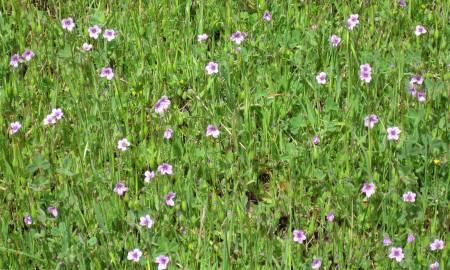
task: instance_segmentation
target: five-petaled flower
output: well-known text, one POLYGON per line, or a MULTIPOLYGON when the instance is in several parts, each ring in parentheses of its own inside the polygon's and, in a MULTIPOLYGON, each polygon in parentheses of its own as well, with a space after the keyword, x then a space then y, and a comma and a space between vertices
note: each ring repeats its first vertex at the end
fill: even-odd
POLYGON ((168 97, 166 96, 162 96, 157 102, 155 105, 155 109, 154 109, 156 113, 161 114, 165 112, 169 107, 171 103, 168 97))
POLYGON ((317 258, 315 259, 313 259, 311 266, 312 269, 319 269, 321 266, 321 260, 317 258))
POLYGON ((25 215, 27 216, 24 216, 23 220, 26 225, 31 225, 32 223, 32 217, 29 215, 25 215))
POLYGON ((439 267, 440 265, 438 261, 433 262, 435 263, 430 264, 430 270, 439 270, 439 267))
POLYGON ((359 24, 359 15, 357 14, 351 14, 347 21, 347 25, 349 30, 353 30, 354 27, 359 24))
POLYGON ((372 129, 375 125, 379 121, 377 115, 373 114, 369 115, 364 118, 364 123, 365 127, 370 128, 368 129, 372 129))
POLYGON ((401 130, 397 127, 390 127, 388 128, 387 129, 387 139, 389 140, 393 140, 398 141, 400 136, 401 130))
POLYGON ((407 239, 407 243, 413 243, 411 242, 415 241, 416 238, 415 238, 414 234, 410 233, 409 232, 407 239))
POLYGON ((145 227, 147 227, 149 229, 153 226, 154 222, 149 215, 145 215, 145 216, 140 217, 140 223, 139 221, 140 226, 145 227))
POLYGON ((124 139, 119 140, 117 144, 117 148, 122 151, 126 151, 131 144, 130 143, 126 138, 122 138, 124 139))
POLYGON ((69 31, 70 32, 72 32, 75 26, 75 24, 72 18, 70 17, 66 18, 61 21, 62 28, 69 31))
POLYGON ((397 262, 401 262, 403 260, 404 256, 402 248, 398 247, 392 247, 390 250, 389 258, 390 258, 397 261, 397 262))
POLYGON ((167 128, 164 133, 163 137, 168 140, 172 138, 173 134, 173 130, 171 128, 167 128))
POLYGON ((247 36, 247 34, 243 32, 237 31, 231 35, 230 38, 231 41, 235 42, 235 44, 239 45, 244 41, 247 36))
POLYGON ((108 80, 112 80, 114 77, 114 73, 112 69, 113 68, 107 67, 106 67, 101 70, 100 77, 105 78, 108 80))
POLYGON ((218 63, 211 61, 206 65, 205 70, 208 75, 210 75, 217 74, 218 72, 218 63))
POLYGON ((216 127, 218 126, 212 125, 208 125, 206 131, 206 135, 207 137, 210 136, 214 138, 218 138, 220 134, 220 132, 218 128, 216 127))
POLYGON ((92 50, 93 46, 92 44, 87 43, 83 43, 82 48, 83 50, 87 52, 92 50))
POLYGON ((14 122, 10 124, 9 133, 12 135, 18 132, 18 130, 23 126, 19 123, 21 122, 15 121, 17 122, 14 122))
POLYGON ((329 212, 326 216, 327 221, 329 222, 333 222, 333 221, 335 217, 333 213, 331 212, 329 212))
POLYGON ((163 270, 167 269, 167 266, 170 260, 169 256, 161 255, 157 257, 156 257, 155 261, 158 265, 158 270, 163 270))
POLYGON ((26 61, 30 61, 35 55, 33 51, 29 50, 25 50, 22 55, 22 59, 24 59, 26 61))
POLYGON ((114 188, 113 191, 117 193, 119 196, 123 196, 124 194, 124 193, 128 191, 128 189, 125 184, 124 182, 118 182, 114 188))
POLYGON ((438 250, 442 250, 444 247, 444 241, 439 239, 435 239, 430 245, 430 249, 433 251, 438 250))
POLYGON ((363 193, 365 193, 366 197, 369 198, 375 193, 375 191, 376 187, 374 183, 371 183, 367 182, 365 183, 364 183, 362 188, 361 191, 363 193))
POLYGON ((265 11, 263 15, 263 20, 267 21, 271 21, 272 20, 272 16, 270 12, 269 11, 265 11))
POLYGON ((16 68, 18 67, 20 62, 21 62, 21 58, 19 54, 15 54, 11 56, 10 61, 10 66, 14 67, 12 68, 16 68))
POLYGON ((306 236, 305 233, 301 230, 295 229, 293 232, 293 241, 294 241, 301 244, 306 240, 306 236))
POLYGON ((316 145, 320 142, 320 139, 318 135, 315 135, 314 137, 313 135, 312 142, 315 146, 316 145))
POLYGON ((316 77, 317 82, 320 84, 326 84, 326 82, 327 76, 325 72, 320 72, 316 77))
POLYGON ((166 175, 171 175, 173 174, 172 165, 171 165, 167 163, 161 163, 163 164, 159 165, 157 169, 159 173, 161 173, 163 175, 168 174, 166 175))
POLYGON ((332 45, 332 47, 336 47, 340 44, 341 40, 341 38, 340 37, 336 35, 332 35, 330 38, 330 41, 332 45))
POLYGON ((45 117, 47 118, 44 118, 44 125, 53 125, 57 123, 62 117, 64 114, 62 110, 63 109, 57 108, 56 109, 52 109, 52 112, 45 117))
POLYGON ((102 31, 102 29, 97 25, 95 25, 93 26, 88 29, 89 37, 93 38, 94 39, 98 39, 99 35, 102 31))
POLYGON ((145 176, 144 181, 146 182, 150 182, 152 178, 153 179, 155 177, 155 173, 152 171, 147 170, 147 171, 144 172, 144 178, 145 176))
POLYGON ((58 215, 58 209, 55 207, 51 206, 47 208, 47 211, 56 218, 58 215))
POLYGON ((388 237, 390 236, 385 236, 383 240, 383 244, 384 246, 388 246, 392 244, 392 240, 388 237))
POLYGON ((197 37, 198 42, 204 42, 208 40, 208 36, 205 32, 204 34, 199 34, 197 37))
POLYGON ((403 201, 406 202, 415 202, 416 197, 416 193, 409 191, 403 194, 403 201))
POLYGON ((142 251, 139 249, 137 248, 128 252, 127 259, 134 262, 138 262, 139 261, 141 256, 142 256, 142 251))
POLYGON ((106 29, 103 34, 103 37, 109 42, 115 39, 117 34, 115 31, 116 30, 110 29, 106 29))
POLYGON ((370 65, 368 64, 362 64, 360 67, 360 73, 359 71, 360 80, 365 81, 367 83, 369 83, 372 79, 371 72, 372 70, 370 65))
POLYGON ((174 206, 174 204, 175 204, 173 200, 175 199, 176 195, 176 193, 174 192, 169 192, 166 196, 166 205, 170 206, 174 206))
POLYGON ((415 35, 418 36, 422 35, 426 33, 427 33, 427 31, 425 27, 421 25, 417 25, 415 29, 415 35))

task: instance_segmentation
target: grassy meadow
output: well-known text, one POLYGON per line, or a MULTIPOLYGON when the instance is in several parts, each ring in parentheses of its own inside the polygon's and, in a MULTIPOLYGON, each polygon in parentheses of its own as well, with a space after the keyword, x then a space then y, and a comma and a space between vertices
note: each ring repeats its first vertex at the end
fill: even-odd
POLYGON ((0 269, 351 269, 450 269, 450 176, 449 171, 450 121, 450 1, 406 0, 353 1, 235 0, 193 0, 49 1, 0 0, 0 250, 0 269))

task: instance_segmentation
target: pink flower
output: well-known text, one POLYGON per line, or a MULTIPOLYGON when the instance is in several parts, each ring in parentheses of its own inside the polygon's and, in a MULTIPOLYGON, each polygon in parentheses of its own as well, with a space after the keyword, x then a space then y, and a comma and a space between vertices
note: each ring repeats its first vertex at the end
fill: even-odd
POLYGON ((430 265, 430 270, 438 270, 440 265, 438 261, 435 261, 434 263, 430 265))
POLYGON ((114 77, 114 73, 112 69, 113 68, 107 67, 106 67, 101 70, 100 77, 105 78, 108 80, 112 80, 114 77))
POLYGON ((390 250, 389 258, 394 259, 398 262, 401 262, 403 260, 404 256, 402 248, 398 247, 392 247, 390 250))
POLYGON ((214 62, 213 63, 212 61, 208 63, 205 68, 206 73, 209 75, 217 74, 218 72, 218 64, 214 62))
POLYGON ((165 112, 169 107, 171 103, 168 97, 166 96, 164 96, 160 98, 155 105, 155 109, 154 109, 156 113, 161 114, 165 112))
POLYGON ((30 61, 35 55, 33 51, 29 50, 25 50, 23 54, 22 53, 22 58, 26 61, 30 61))
POLYGON ((162 163, 164 164, 159 165, 157 169, 159 173, 160 172, 163 175, 168 174, 166 175, 171 175, 173 174, 172 165, 171 165, 167 163, 162 163))
POLYGON ((169 256, 161 255, 159 256, 155 259, 155 261, 158 265, 158 270, 163 270, 167 269, 167 266, 170 260, 169 256))
POLYGON ((116 34, 115 30, 111 29, 106 29, 103 34, 103 37, 109 42, 115 39, 116 38, 116 34))
POLYGON ((122 151, 126 151, 131 144, 130 143, 126 138, 122 138, 124 139, 119 140, 117 144, 117 148, 122 151))
POLYGON ((320 139, 318 135, 315 135, 312 140, 312 142, 315 146, 316 145, 320 142, 320 139))
POLYGON ((319 259, 315 259, 312 261, 311 268, 314 269, 319 269, 321 265, 321 260, 319 259))
POLYGON ((375 191, 376 187, 374 183, 369 183, 365 182, 361 190, 362 193, 365 193, 366 197, 369 198, 375 193, 375 191))
POLYGON ((263 15, 263 20, 267 21, 267 22, 272 20, 272 16, 270 12, 269 11, 265 11, 263 15))
POLYGON ((18 130, 23 126, 19 123, 21 122, 16 122, 18 121, 14 122, 10 124, 9 133, 12 135, 18 132, 18 130))
POLYGON ((333 47, 337 47, 340 43, 341 42, 341 38, 340 37, 336 35, 332 35, 330 39, 330 41, 333 47))
POLYGON ((359 71, 360 80, 365 81, 367 83, 368 83, 372 80, 371 73, 371 66, 368 64, 362 64, 360 67, 360 73, 359 71))
POLYGON ((417 25, 415 29, 415 35, 418 36, 422 35, 423 34, 427 33, 427 31, 424 26, 420 25, 417 25))
POLYGON ((327 214, 326 217, 327 221, 329 222, 333 222, 333 221, 335 217, 333 213, 331 212, 327 214))
POLYGON ((208 36, 205 32, 204 34, 201 34, 197 36, 197 38, 198 42, 204 42, 208 40, 208 36))
POLYGON ((23 220, 26 225, 31 225, 32 223, 32 217, 29 215, 25 215, 27 216, 24 216, 23 220))
POLYGON ((231 35, 230 40, 231 40, 236 43, 235 44, 239 45, 244 41, 247 36, 247 34, 243 32, 237 31, 231 35))
POLYGON ((145 175, 144 181, 146 182, 150 182, 152 178, 153 179, 155 177, 155 173, 152 171, 147 170, 147 171, 144 172, 144 177, 145 175))
POLYGON ((128 190, 128 189, 125 184, 124 182, 118 182, 113 190, 115 192, 120 196, 123 196, 125 192, 129 191, 128 190))
POLYGON ((352 14, 347 21, 347 25, 349 30, 353 30, 354 27, 359 24, 359 15, 357 14, 352 14))
POLYGON ((166 196, 166 205, 174 207, 172 206, 174 206, 174 202, 173 200, 175 199, 176 195, 177 194, 173 192, 169 192, 166 196))
POLYGON ((398 141, 401 131, 398 127, 391 127, 387 128, 387 136, 388 140, 394 140, 398 141))
POLYGON ((84 43, 83 42, 82 49, 87 52, 92 50, 93 47, 94 46, 88 43, 84 43))
POLYGON ((140 226, 145 227, 147 227, 149 229, 153 226, 154 222, 149 215, 144 215, 146 216, 140 217, 140 226))
POLYGON ((174 131, 170 128, 167 128, 164 133, 164 138, 168 140, 172 138, 173 132, 174 131))
POLYGON ((423 84, 424 78, 420 75, 416 75, 414 76, 410 79, 410 83, 413 87, 415 85, 413 84, 417 84, 422 85, 423 84))
POLYGON ((386 246, 390 246, 392 243, 391 238, 390 240, 389 236, 385 236, 383 240, 383 245, 386 246))
POLYGON ((415 241, 416 238, 415 237, 411 232, 409 235, 408 233, 407 242, 407 243, 411 243, 411 242, 415 241))
POLYGON ((75 26, 75 24, 72 18, 70 17, 66 18, 61 21, 62 28, 69 31, 70 32, 72 32, 75 26))
POLYGON ((410 191, 409 191, 403 194, 403 201, 406 202, 415 202, 416 194, 410 191))
POLYGON ((58 209, 55 207, 51 206, 49 207, 48 207, 47 211, 56 218, 58 215, 58 209))
POLYGON ((212 125, 208 125, 206 131, 206 136, 209 137, 207 136, 212 136, 214 138, 218 138, 220 134, 220 132, 217 127, 218 126, 212 125))
POLYGON ((318 83, 324 85, 322 84, 326 84, 326 73, 324 72, 320 72, 316 77, 316 79, 318 83))
POLYGON ((305 233, 301 230, 299 230, 295 229, 293 232, 293 240, 298 243, 302 244, 306 239, 306 237, 305 233))
POLYGON ((142 251, 139 249, 137 248, 133 250, 128 252, 127 259, 134 262, 138 262, 139 261, 141 256, 142 256, 142 251))
POLYGON ((444 241, 439 239, 435 239, 430 245, 430 249, 433 251, 438 250, 442 250, 444 247, 444 241))
POLYGON ((102 31, 102 29, 97 25, 93 25, 95 26, 90 27, 88 30, 89 35, 91 38, 98 39, 99 35, 102 31))
POLYGON ((52 111, 49 115, 48 114, 44 120, 44 125, 50 125, 56 124, 56 122, 60 120, 64 114, 62 110, 63 109, 58 108, 56 109, 52 109, 52 111))
POLYGON ((421 91, 417 93, 417 98, 419 102, 425 102, 426 100, 426 93, 425 91, 421 91))
POLYGON ((18 67, 20 62, 21 62, 21 58, 19 54, 15 54, 11 56, 10 61, 10 66, 14 67, 12 68, 16 68, 18 67))
POLYGON ((373 114, 370 115, 365 117, 364 119, 364 123, 365 127, 366 127, 370 129, 372 129, 377 122, 378 124, 378 119, 377 115, 373 114))

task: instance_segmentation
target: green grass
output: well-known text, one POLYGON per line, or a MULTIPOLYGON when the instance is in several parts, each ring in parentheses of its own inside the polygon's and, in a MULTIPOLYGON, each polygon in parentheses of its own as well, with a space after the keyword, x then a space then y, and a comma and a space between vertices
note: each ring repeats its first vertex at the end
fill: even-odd
POLYGON ((170 257, 169 269, 310 269, 313 258, 321 258, 323 269, 428 269, 431 263, 438 261, 442 270, 450 268, 450 230, 449 126, 450 52, 449 1, 407 1, 407 8, 400 8, 397 1, 256 1, 182 0, 166 1, 24 1, 0 1, 0 204, 0 269, 158 269, 154 258, 164 253, 170 257), (423 74, 426 102, 420 103, 408 93, 409 79, 416 74, 423 74), (117 39, 110 41, 89 39, 87 28, 95 24, 118 31, 117 39), (144 183, 143 172, 148 169, 155 171, 162 162, 173 164, 173 176, 157 176, 149 183, 144 183), (388 258, 390 247, 383 246, 384 235, 389 235, 395 247, 403 247, 405 258, 400 264, 388 258), (9 66, 10 55, 32 49, 37 56, 15 69, 9 66), (43 119, 54 108, 62 108, 64 116, 55 126, 43 126, 43 119), (164 94, 172 100, 169 111, 161 116, 154 112, 154 104, 164 94), (237 54, 229 35, 238 30, 249 33, 237 54), (372 65, 372 81, 367 84, 359 80, 359 66, 365 63, 372 65), (397 126, 402 130, 399 142, 386 140, 386 127, 397 126), (368 199, 360 192, 365 181, 376 183, 376 193, 368 199), (369 130, 363 126, 364 116, 376 113, 381 121, 369 130), (127 252, 138 247, 144 252, 139 263, 127 261, 127 252), (299 244, 292 240, 293 229, 302 229, 307 234, 307 243, 299 244), (77 26, 72 33, 61 29, 61 19, 73 17, 77 26), (205 75, 204 67, 210 60, 219 63, 219 73, 212 76, 205 75), (149 231, 139 226, 139 217, 147 214, 156 221, 149 231), (204 136, 208 123, 217 125, 221 133, 218 139, 204 136), (112 191, 118 181, 124 181, 130 190, 122 198, 112 191), (115 76, 111 82, 99 77, 101 69, 107 66, 114 68, 115 76), (350 14, 359 14, 360 23, 350 32, 345 24, 350 14), (132 146, 125 152, 117 150, 117 140, 127 137, 132 146), (429 246, 434 239, 444 239, 445 249, 431 252, 429 246), (412 205, 402 201, 402 194, 409 190, 418 193, 412 205), (174 208, 166 206, 164 196, 171 191, 177 192, 174 208), (343 38, 341 44, 334 49, 328 40, 333 33, 343 38), (9 135, 9 124, 20 121, 23 127, 14 135, 9 135), (327 72, 327 84, 319 85, 314 77, 321 71, 327 72), (425 26, 428 32, 418 38, 413 33, 418 24, 425 26), (175 131, 172 140, 163 140, 163 132, 169 126, 175 131), (46 211, 50 205, 58 206, 59 216, 55 219, 46 211), (271 11, 274 20, 266 23, 261 17, 266 9, 271 11), (81 46, 86 41, 94 45, 93 52, 83 52, 81 46), (209 41, 197 43, 197 34, 208 33, 209 41), (25 215, 31 215, 34 223, 28 227, 22 220, 25 215), (335 220, 330 223, 324 218, 328 212, 334 212, 335 220), (417 237, 413 243, 405 243, 409 232, 417 237), (321 142, 314 146, 310 140, 318 133, 321 142))

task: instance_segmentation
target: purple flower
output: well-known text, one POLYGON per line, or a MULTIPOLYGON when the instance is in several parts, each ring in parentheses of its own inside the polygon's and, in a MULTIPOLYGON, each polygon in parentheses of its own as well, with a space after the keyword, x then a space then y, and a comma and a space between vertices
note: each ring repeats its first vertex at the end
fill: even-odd
POLYGON ((113 190, 115 192, 120 196, 123 196, 124 193, 128 191, 128 189, 125 184, 124 182, 118 182, 113 190))
POLYGON ((138 262, 139 261, 141 256, 142 256, 142 251, 139 249, 137 248, 128 252, 127 259, 134 262, 138 262))
POLYGON ((29 215, 25 215, 27 216, 24 216, 23 220, 26 225, 31 225, 32 223, 32 217, 29 215))
POLYGON ((312 142, 315 146, 316 145, 320 142, 320 139, 318 135, 315 135, 312 140, 312 142))
POLYGON ((10 66, 11 66, 15 68, 17 68, 18 67, 20 62, 21 62, 21 58, 19 54, 15 54, 11 56, 10 61, 10 66))
POLYGON ((387 128, 387 136, 388 140, 397 140, 395 141, 399 140, 399 138, 401 131, 398 127, 391 127, 387 128))
POLYGON ((320 72, 316 77, 317 82, 320 84, 326 84, 326 79, 327 77, 325 72, 320 72))
POLYGON ((425 91, 421 91, 417 93, 417 98, 419 102, 425 102, 426 100, 426 93, 425 91))
POLYGON ((204 34, 201 34, 197 36, 197 38, 198 42, 204 42, 208 40, 208 36, 205 32, 204 34))
POLYGON ((22 126, 20 123, 21 122, 16 122, 18 121, 11 123, 10 126, 9 133, 12 135, 16 133, 22 126))
POLYGON ((438 250, 442 250, 444 247, 444 241, 439 239, 435 239, 430 245, 430 249, 433 251, 438 250))
POLYGON ((103 34, 103 37, 109 42, 115 39, 116 38, 116 34, 115 30, 111 29, 106 29, 103 34))
POLYGON ((423 84, 424 78, 420 75, 417 75, 413 76, 410 80, 410 85, 418 84, 421 85, 423 84))
POLYGON ((363 64, 360 66, 360 70, 359 75, 361 80, 367 82, 365 83, 369 83, 372 79, 371 74, 371 66, 368 64, 363 64))
POLYGON ((146 216, 140 217, 140 226, 145 227, 147 227, 149 229, 153 226, 154 222, 149 215, 144 215, 146 216))
POLYGON ((176 193, 172 192, 169 192, 166 196, 166 205, 170 206, 174 206, 174 201, 173 201, 176 196, 176 193))
POLYGON ((409 92, 411 96, 415 97, 417 93, 416 89, 414 85, 413 85, 409 88, 409 92))
POLYGON ((206 131, 206 136, 209 137, 207 136, 212 136, 214 138, 218 138, 220 134, 220 132, 217 127, 218 126, 212 125, 208 125, 206 131))
POLYGON ((411 243, 411 242, 415 241, 416 238, 415 237, 411 232, 409 235, 408 233, 407 242, 407 243, 411 243))
POLYGON ((152 178, 153 179, 155 177, 155 173, 152 171, 147 170, 147 171, 144 172, 144 177, 145 175, 144 181, 146 182, 150 182, 152 178))
POLYGON ((403 194, 403 201, 406 202, 415 202, 416 194, 416 193, 409 191, 403 194))
POLYGON ((313 260, 311 265, 312 269, 319 269, 321 265, 321 260, 319 259, 315 259, 313 260))
POLYGON ((272 20, 272 16, 270 12, 269 11, 265 11, 263 15, 263 20, 267 21, 271 21, 272 20))
POLYGON ((72 18, 70 17, 66 18, 61 21, 62 28, 69 31, 69 33, 70 31, 71 33, 75 26, 75 24, 72 18))
POLYGON ((370 115, 365 117, 364 119, 364 123, 365 127, 369 128, 370 129, 371 129, 376 125, 374 124, 378 123, 378 119, 377 115, 373 114, 370 115))
POLYGON ((55 207, 51 206, 49 207, 48 207, 47 211, 56 218, 58 215, 58 209, 55 207))
POLYGON ((438 261, 436 261, 432 264, 430 264, 430 270, 438 270, 440 265, 438 261))
POLYGON ((341 38, 340 37, 336 35, 332 35, 330 39, 330 41, 332 45, 332 47, 336 47, 340 44, 341 40, 341 38))
POLYGON ((420 25, 417 25, 415 29, 415 35, 418 36, 422 35, 423 34, 427 33, 427 31, 424 26, 420 25))
POLYGON ((160 98, 155 105, 155 112, 159 114, 161 114, 165 112, 169 107, 171 103, 168 97, 166 96, 164 96, 160 98))
POLYGON ((406 1, 404 0, 399 0, 399 6, 403 8, 406 7, 406 1))
POLYGON ((327 221, 329 222, 333 222, 333 221, 335 217, 333 213, 331 212, 329 212, 326 216, 327 221))
POLYGON ((155 261, 158 265, 158 270, 163 270, 167 269, 167 266, 170 260, 169 256, 161 255, 157 257, 156 257, 155 261))
POLYGON ((52 111, 49 115, 48 114, 44 120, 44 125, 47 125, 52 124, 50 125, 56 124, 57 121, 61 119, 64 114, 62 110, 63 109, 58 108, 56 109, 52 109, 52 111))
POLYGON ((218 72, 218 64, 214 62, 211 61, 206 65, 205 70, 208 75, 210 75, 217 74, 218 72))
POLYGON ((97 25, 93 25, 95 26, 90 27, 88 30, 89 35, 91 38, 98 39, 99 35, 102 31, 102 29, 97 25))
POLYGON ((170 128, 167 128, 164 133, 164 138, 168 140, 172 138, 173 132, 174 131, 170 128))
POLYGON ((241 47, 237 47, 233 50, 237 53, 239 53, 241 51, 241 47))
POLYGON ((404 256, 402 248, 398 247, 392 247, 390 250, 389 258, 394 259, 398 262, 401 262, 403 260, 404 256))
POLYGON ((298 243, 301 244, 306 240, 306 236, 304 232, 301 230, 297 230, 296 228, 293 232, 293 240, 298 243))
POLYGON ((349 30, 353 30, 354 27, 359 24, 359 15, 357 14, 354 14, 350 15, 350 16, 347 21, 347 25, 349 30))
POLYGON ((392 243, 391 238, 390 240, 389 236, 385 236, 383 240, 383 245, 386 246, 390 246, 392 243))
POLYGON ((366 197, 369 198, 375 193, 375 191, 376 187, 374 183, 366 183, 368 182, 364 183, 362 188, 361 191, 363 193, 365 193, 366 197))
POLYGON ((29 50, 25 50, 23 54, 22 53, 22 58, 26 61, 30 61, 35 55, 33 51, 29 50))
POLYGON ((244 41, 247 36, 247 34, 243 32, 237 31, 231 35, 230 40, 234 42, 235 42, 235 44, 239 45, 244 41))
POLYGON ((167 175, 171 175, 173 174, 172 165, 171 165, 167 163, 162 163, 164 164, 159 165, 157 169, 162 175, 167 174, 167 175))
POLYGON ((108 80, 112 80, 114 76, 114 72, 113 72, 112 68, 108 67, 106 67, 101 70, 100 77, 105 78, 108 80))
POLYGON ((124 139, 119 140, 117 144, 117 148, 122 151, 126 151, 131 144, 130 143, 126 138, 122 138, 124 139))
POLYGON ((84 43, 83 42, 82 49, 87 52, 92 50, 93 47, 94 46, 88 43, 84 43))

